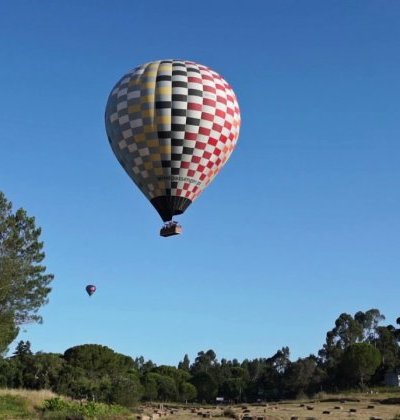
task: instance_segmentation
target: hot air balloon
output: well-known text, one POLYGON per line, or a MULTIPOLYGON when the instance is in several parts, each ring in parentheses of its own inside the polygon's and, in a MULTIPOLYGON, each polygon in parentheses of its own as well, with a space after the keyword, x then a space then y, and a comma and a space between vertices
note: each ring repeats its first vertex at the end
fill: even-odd
POLYGON ((91 296, 95 293, 96 289, 96 286, 92 285, 87 285, 86 288, 86 292, 87 292, 89 296, 91 296))
POLYGON ((230 85, 216 72, 205 66, 191 61, 179 60, 161 60, 140 65, 127 73, 119 80, 110 93, 106 107, 105 116, 106 131, 110 145, 118 160, 127 173, 158 212, 165 224, 160 232, 161 236, 171 236, 181 232, 181 226, 173 220, 173 216, 182 214, 219 172, 230 156, 238 139, 240 124, 240 112, 236 97, 230 85))

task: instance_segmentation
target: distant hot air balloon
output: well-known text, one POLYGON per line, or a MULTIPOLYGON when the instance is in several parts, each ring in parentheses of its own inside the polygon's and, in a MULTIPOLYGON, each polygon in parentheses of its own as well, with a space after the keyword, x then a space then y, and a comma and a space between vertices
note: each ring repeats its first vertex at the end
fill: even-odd
POLYGON ((96 286, 92 285, 87 285, 86 287, 86 291, 88 294, 90 296, 95 293, 96 289, 96 286))
POLYGON ((236 97, 230 85, 218 74, 206 66, 189 61, 179 60, 160 60, 138 66, 122 77, 112 90, 108 99, 105 115, 106 130, 111 147, 120 163, 137 186, 150 201, 166 224, 159 234, 166 237, 180 232, 180 226, 172 220, 173 216, 182 214, 219 172, 230 156, 238 139, 240 124, 240 112, 236 97))

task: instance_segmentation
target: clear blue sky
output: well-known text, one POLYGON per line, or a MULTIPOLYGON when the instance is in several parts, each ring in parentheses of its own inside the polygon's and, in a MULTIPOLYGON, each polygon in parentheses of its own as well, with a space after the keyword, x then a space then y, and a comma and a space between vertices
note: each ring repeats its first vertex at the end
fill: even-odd
POLYGON ((158 364, 177 364, 187 352, 192 361, 199 350, 214 349, 219 359, 268 357, 283 346, 290 346, 292 360, 318 352, 339 313, 379 308, 391 324, 400 314, 399 296, 400 286, 400 1, 358 0, 182 1, 24 1, 3 2, 0 9, 0 146, 0 188, 16 207, 24 207, 43 230, 48 271, 56 275, 49 304, 40 311, 45 323, 27 326, 16 340, 31 340, 33 351, 62 352, 76 344, 97 343, 133 357, 142 355, 158 364), (112 86, 127 70, 143 62, 168 58, 195 60, 216 70, 234 87, 241 108, 242 127, 237 148, 222 172, 180 219, 185 234, 167 239, 157 236, 162 221, 119 165, 107 142, 103 118, 105 105, 112 86), (83 290, 87 283, 97 284, 97 293, 90 299, 83 290))

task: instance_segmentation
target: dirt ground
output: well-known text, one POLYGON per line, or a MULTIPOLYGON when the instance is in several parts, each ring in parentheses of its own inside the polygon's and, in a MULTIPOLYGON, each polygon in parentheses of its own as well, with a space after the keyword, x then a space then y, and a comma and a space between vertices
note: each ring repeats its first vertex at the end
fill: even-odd
POLYGON ((254 404, 230 406, 226 405, 216 406, 193 407, 189 406, 168 406, 164 405, 149 407, 143 407, 143 414, 137 418, 144 420, 151 420, 163 417, 170 419, 186 420, 190 420, 202 418, 234 418, 238 420, 311 420, 333 418, 331 419, 385 420, 400 419, 400 404, 382 404, 376 399, 364 399, 360 400, 353 400, 349 401, 345 400, 305 401, 301 402, 297 401, 262 404, 254 404))

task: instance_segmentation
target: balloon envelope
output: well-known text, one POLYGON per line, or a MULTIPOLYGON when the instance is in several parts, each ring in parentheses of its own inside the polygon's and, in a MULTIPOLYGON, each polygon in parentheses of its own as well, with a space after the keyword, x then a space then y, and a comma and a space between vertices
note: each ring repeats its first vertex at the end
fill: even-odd
POLYGON ((174 215, 182 214, 212 180, 229 158, 237 142, 240 125, 240 112, 236 97, 230 85, 218 74, 206 66, 189 61, 179 60, 164 60, 147 63, 136 67, 121 78, 111 92, 106 107, 105 118, 106 130, 111 147, 120 163, 131 178, 153 205, 164 221, 170 221, 174 215))
POLYGON ((92 285, 87 285, 86 287, 86 291, 90 297, 93 293, 95 293, 96 290, 96 286, 92 285))

